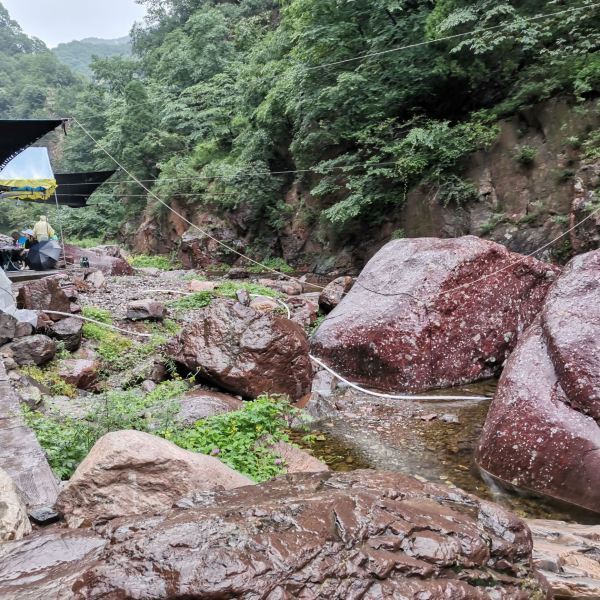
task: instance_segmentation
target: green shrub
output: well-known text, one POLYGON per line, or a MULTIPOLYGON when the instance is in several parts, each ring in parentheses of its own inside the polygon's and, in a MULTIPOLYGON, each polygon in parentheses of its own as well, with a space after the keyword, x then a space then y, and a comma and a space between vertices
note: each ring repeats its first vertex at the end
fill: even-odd
POLYGON ((492 215, 489 219, 480 225, 479 230, 479 236, 489 235, 495 229, 497 225, 506 221, 506 215, 503 213, 497 213, 492 215))
POLYGON ((104 244, 112 243, 109 241, 105 241, 101 238, 90 238, 74 239, 70 238, 66 241, 71 244, 79 247, 85 249, 91 248, 104 244))
POLYGON ((534 163, 537 156, 537 149, 529 146, 522 146, 518 148, 515 154, 515 159, 521 166, 526 167, 531 167, 534 163))
POLYGON ((176 399, 183 394, 187 386, 182 380, 162 383, 151 394, 144 394, 137 390, 108 392, 101 403, 82 420, 77 420, 58 414, 46 415, 23 406, 25 421, 34 431, 56 475, 63 480, 70 478, 77 467, 100 437, 112 431, 129 430, 143 431, 163 437, 188 450, 215 456, 236 470, 258 482, 267 480, 285 471, 285 464, 271 447, 277 441, 287 441, 292 420, 300 418, 302 414, 283 399, 264 396, 252 402, 245 403, 243 408, 237 411, 204 419, 187 428, 178 427, 175 418, 180 406, 176 399))
POLYGON ((252 402, 246 402, 243 408, 237 411, 208 418, 197 422, 193 427, 171 433, 165 436, 181 447, 192 451, 215 456, 232 468, 258 482, 267 480, 284 472, 285 466, 270 446, 279 441, 289 441, 288 434, 292 420, 302 414, 285 400, 263 396, 252 402))
POLYGON ((135 255, 128 259, 128 262, 135 268, 155 268, 166 271, 178 268, 180 265, 169 256, 159 255, 152 256, 146 255, 135 255))
POLYGON ((96 307, 92 306, 87 306, 82 309, 82 313, 84 317, 98 321, 104 323, 111 324, 113 320, 110 311, 96 307))
POLYGON ((57 413, 46 415, 33 411, 23 404, 22 409, 27 424, 34 432, 43 449, 54 472, 62 480, 69 479, 79 464, 87 455, 97 440, 108 432, 129 429, 151 433, 156 430, 166 430, 172 427, 173 419, 179 407, 173 399, 185 392, 186 384, 180 381, 162 383, 150 394, 145 395, 136 390, 111 392, 105 395, 102 402, 83 419, 77 420, 57 413))
POLYGON ((57 373, 58 363, 51 363, 42 368, 37 366, 25 366, 21 368, 21 371, 32 379, 43 385, 49 389, 52 395, 61 396, 66 396, 74 399, 77 395, 77 389, 72 385, 68 383, 57 373))
POLYGON ((391 235, 391 240, 403 239, 406 237, 405 232, 405 230, 401 228, 394 230, 391 235))
POLYGON ((211 303, 215 296, 213 292, 209 291, 202 292, 198 292, 183 296, 169 303, 169 306, 177 310, 195 310, 204 308, 211 303))
POLYGON ((253 264, 246 269, 252 273, 256 273, 271 272, 268 270, 274 270, 286 274, 290 274, 294 272, 294 269, 282 258, 274 257, 276 258, 266 258, 261 261, 261 265, 253 264))

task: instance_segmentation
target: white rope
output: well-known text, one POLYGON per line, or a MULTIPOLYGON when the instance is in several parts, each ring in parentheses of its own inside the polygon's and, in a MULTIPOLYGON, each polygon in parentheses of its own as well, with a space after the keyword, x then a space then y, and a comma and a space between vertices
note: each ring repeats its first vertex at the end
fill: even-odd
POLYGON ((56 311, 46 310, 39 311, 40 312, 68 317, 72 317, 104 327, 112 329, 119 332, 136 336, 148 338, 153 336, 151 334, 147 334, 131 331, 121 328, 115 326, 110 324, 104 323, 100 321, 85 317, 80 315, 56 311))
POLYGON ((375 392, 362 387, 349 381, 329 367, 324 362, 312 355, 308 355, 310 359, 342 382, 352 388, 364 394, 374 397, 399 400, 446 401, 470 400, 475 401, 491 400, 491 397, 474 395, 470 396, 464 395, 459 395, 455 396, 451 395, 433 395, 429 396, 415 395, 389 394, 375 392))
MULTIPOLYGON (((348 63, 401 51, 429 45, 443 41, 447 41, 471 35, 495 30, 505 28, 512 23, 503 23, 497 25, 461 33, 453 34, 435 39, 394 48, 377 52, 369 53, 351 58, 323 64, 306 68, 310 71, 348 63)), ((600 2, 589 6, 581 6, 527 18, 521 18, 521 22, 530 22, 577 11, 589 10, 600 6, 600 2)))

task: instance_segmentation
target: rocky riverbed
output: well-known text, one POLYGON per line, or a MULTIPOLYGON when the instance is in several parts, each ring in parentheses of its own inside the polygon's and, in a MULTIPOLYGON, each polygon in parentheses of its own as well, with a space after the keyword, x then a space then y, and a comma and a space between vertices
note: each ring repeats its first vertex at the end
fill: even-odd
MULTIPOLYGON (((505 360, 523 353, 521 342, 535 327, 548 293, 556 306, 563 285, 559 269, 529 259, 525 265, 496 245, 469 240, 393 243, 365 272, 366 279, 337 278, 321 294, 307 281, 238 271, 219 275, 190 271, 132 270, 116 248, 91 252, 91 268, 14 289, 22 308, 38 312, 38 326, 27 329, 5 316, 5 343, 0 350, 8 374, 1 379, 19 428, 33 427, 53 467, 62 469, 59 489, 33 436, 19 438, 24 444, 13 456, 35 455, 43 488, 27 483, 28 498, 22 497, 24 461, 8 459, 10 447, 0 457, 8 474, 0 492, 11 499, 9 512, 1 513, 0 594, 13 598, 187 597, 211 593, 223 597, 388 598, 399 594, 435 598, 587 598, 600 598, 600 516, 531 488, 524 495, 482 472, 475 459, 483 431, 489 430, 490 397, 498 401, 497 385, 507 385, 505 360), (349 387, 308 361, 311 349, 347 375, 368 387, 398 391, 430 389, 429 394, 466 396, 465 400, 402 400, 375 397, 349 387), (464 287, 488 269, 501 289, 500 301, 480 292, 470 295, 464 287), (286 394, 296 405, 282 416, 250 410, 271 410, 262 392, 286 394), (297 447, 280 440, 268 419, 278 420, 297 447), (455 243, 452 264, 440 269, 439 258, 455 243), (246 450, 231 454, 230 446, 247 443, 249 422, 253 437, 246 450), (403 376, 382 387, 387 372, 394 369, 403 376), (486 304, 486 315, 473 314, 478 301, 486 304), (93 448, 76 450, 91 435, 93 448), (81 327, 81 313, 97 322, 81 327), (27 514, 40 529, 29 533, 27 514), (344 350, 334 329, 350 341, 344 350), (121 329, 107 334, 101 323, 121 329), (447 298, 456 287, 461 301, 447 298), (75 315, 67 319, 52 312, 57 310, 75 315), (207 423, 220 418, 218 432, 207 423), (430 390, 444 382, 456 387, 430 390), (21 401, 25 417, 14 412, 21 401), (388 295, 392 288, 411 292, 388 295), (60 557, 51 548, 67 549, 60 557), (66 430, 69 443, 60 445, 66 430)), ((570 392, 580 403, 572 408, 593 432, 593 420, 581 406, 596 393, 593 377, 587 388, 570 392)), ((587 326, 570 332, 586 331, 588 343, 597 344, 587 326)), ((593 358, 581 371, 593 375, 593 358)))

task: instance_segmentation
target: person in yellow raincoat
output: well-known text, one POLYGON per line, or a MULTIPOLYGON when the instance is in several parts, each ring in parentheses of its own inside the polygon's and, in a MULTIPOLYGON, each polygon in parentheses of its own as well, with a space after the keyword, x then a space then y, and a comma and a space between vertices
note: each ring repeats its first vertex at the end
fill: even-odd
POLYGON ((37 242, 44 242, 56 236, 55 231, 49 223, 45 215, 40 216, 38 221, 35 225, 33 231, 33 236, 37 242))

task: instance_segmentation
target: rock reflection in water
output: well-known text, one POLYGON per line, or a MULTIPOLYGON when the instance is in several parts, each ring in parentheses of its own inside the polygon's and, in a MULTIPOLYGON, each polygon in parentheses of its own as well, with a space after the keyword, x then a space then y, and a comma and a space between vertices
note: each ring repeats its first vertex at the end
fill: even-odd
MULTIPOLYGON (((569 508, 560 507, 544 500, 502 490, 491 481, 484 481, 473 459, 474 450, 489 407, 489 401, 418 401, 406 402, 370 397, 350 389, 336 390, 333 396, 319 401, 320 419, 313 424, 311 444, 303 443, 300 436, 294 441, 308 448, 335 471, 346 471, 362 468, 397 471, 415 476, 420 479, 454 485, 482 498, 495 501, 523 517, 600 522, 600 518, 580 514, 569 508)), ((496 387, 495 380, 448 390, 439 390, 439 394, 492 396, 496 387)))

